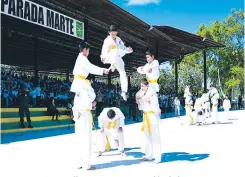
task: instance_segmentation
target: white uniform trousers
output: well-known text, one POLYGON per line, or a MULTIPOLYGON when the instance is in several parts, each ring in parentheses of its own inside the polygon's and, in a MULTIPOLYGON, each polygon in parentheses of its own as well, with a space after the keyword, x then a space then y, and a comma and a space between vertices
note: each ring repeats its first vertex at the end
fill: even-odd
POLYGON ((187 120, 191 121, 190 122, 190 124, 193 124, 194 123, 194 119, 192 115, 192 106, 186 105, 185 108, 186 112, 186 116, 187 120))
POLYGON ((217 105, 213 105, 212 108, 212 119, 211 117, 212 122, 217 123, 218 121, 218 109, 217 105))
POLYGON ((211 102, 208 102, 204 103, 205 114, 205 118, 207 118, 211 117, 210 103, 211 102))
POLYGON ((224 109, 224 114, 225 114, 222 119, 221 122, 227 122, 229 118, 229 109, 224 109))
POLYGON ((105 152, 106 148, 106 135, 108 138, 111 146, 115 141, 116 140, 118 140, 119 145, 118 150, 121 151, 119 152, 124 151, 124 133, 122 132, 118 132, 118 130, 114 129, 104 129, 104 132, 100 132, 99 130, 99 142, 100 140, 99 147, 99 151, 101 152, 105 152))
POLYGON ((127 92, 128 90, 128 81, 125 70, 125 66, 124 62, 122 58, 117 58, 115 63, 114 65, 117 70, 118 70, 120 77, 121 91, 123 92, 127 92))
MULTIPOLYGON (((90 168, 90 162, 92 143, 92 114, 89 112, 87 111, 81 115, 80 116, 78 119, 75 119, 75 130, 77 153, 76 152, 78 159, 78 165, 81 166, 82 166, 82 168, 86 170, 86 169, 90 168)), ((74 116, 78 115, 78 113, 75 113, 74 116)))
POLYGON ((152 158, 154 158, 156 162, 161 162, 161 140, 160 136, 159 123, 157 119, 159 119, 157 115, 155 114, 150 114, 148 115, 151 121, 150 122, 150 126, 151 132, 149 135, 148 128, 147 124, 145 124, 144 129, 145 143, 145 147, 144 152, 145 150, 145 156, 148 160, 152 160, 152 158), (154 119, 156 120, 153 120, 154 119))

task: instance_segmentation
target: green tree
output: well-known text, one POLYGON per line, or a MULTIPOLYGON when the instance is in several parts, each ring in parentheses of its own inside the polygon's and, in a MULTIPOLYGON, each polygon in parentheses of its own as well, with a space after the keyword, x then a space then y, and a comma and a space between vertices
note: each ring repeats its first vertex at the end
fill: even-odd
MULTIPOLYGON (((243 10, 238 10, 232 9, 230 15, 225 19, 220 21, 216 21, 207 26, 203 24, 201 24, 196 34, 200 36, 205 37, 218 42, 225 44, 226 47, 222 48, 212 48, 207 50, 207 59, 208 77, 213 84, 219 85, 218 71, 219 71, 220 81, 221 87, 225 93, 230 93, 235 87, 239 87, 241 92, 244 90, 244 57, 244 51, 243 47, 244 43, 244 14, 243 10)), ((186 56, 180 64, 181 69, 183 66, 183 70, 189 70, 188 67, 194 67, 201 71, 203 70, 203 57, 201 51, 194 54, 186 56)), ((194 78, 194 80, 199 80, 199 78, 194 78)), ((183 77, 187 77, 184 73, 183 77)))
POLYGON ((227 46, 224 48, 216 49, 212 49, 208 50, 208 60, 207 64, 208 68, 208 75, 212 83, 218 84, 218 68, 220 72, 220 78, 221 86, 226 93, 231 91, 233 87, 240 86, 240 90, 244 90, 243 77, 239 77, 244 72, 244 68, 242 72, 244 64, 244 58, 243 60, 244 52, 243 46, 244 44, 244 14, 243 10, 238 10, 232 9, 231 14, 224 20, 220 21, 216 21, 208 26, 201 24, 197 32, 198 35, 214 40, 221 43, 225 44, 227 46))
POLYGON ((203 79, 203 74, 201 68, 195 66, 189 65, 182 63, 179 67, 179 93, 183 93, 184 90, 187 84, 188 85, 190 86, 190 90, 192 94, 199 94, 203 91, 202 87, 203 79))
POLYGON ((143 78, 146 78, 146 76, 137 72, 136 70, 135 73, 134 71, 130 77, 130 80, 131 86, 138 87, 140 87, 140 83, 143 78))
POLYGON ((175 79, 174 75, 171 71, 171 70, 166 69, 162 69, 160 72, 160 76, 158 81, 160 89, 160 92, 165 94, 168 93, 174 93, 175 91, 175 79))

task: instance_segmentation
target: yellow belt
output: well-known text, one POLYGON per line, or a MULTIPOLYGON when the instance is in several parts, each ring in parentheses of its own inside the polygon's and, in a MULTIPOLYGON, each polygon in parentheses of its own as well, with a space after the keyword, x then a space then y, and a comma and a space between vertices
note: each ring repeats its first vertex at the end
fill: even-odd
POLYGON ((201 104, 196 104, 197 107, 201 107, 201 104))
POLYGON ((94 124, 93 115, 91 110, 87 109, 86 111, 87 111, 91 114, 92 120, 92 125, 95 130, 96 130, 96 128, 94 124))
POLYGON ((149 134, 151 134, 150 120, 149 115, 150 114, 154 114, 154 111, 147 111, 149 112, 144 112, 143 118, 143 122, 142 126, 141 131, 144 131, 145 127, 145 122, 147 125, 147 126, 149 134))
POLYGON ((75 74, 74 79, 78 79, 85 80, 87 84, 88 84, 92 83, 87 79, 85 79, 87 78, 81 75, 76 75, 75 74))
POLYGON ((151 83, 157 83, 157 78, 156 80, 147 78, 147 81, 151 83))
MULTIPOLYGON (((111 147, 108 136, 106 134, 106 149, 105 147, 106 151, 108 151, 112 148, 111 147)), ((112 122, 108 122, 107 129, 110 129, 111 127, 112 122)), ((113 124, 112 128, 115 129, 117 124, 116 122, 117 121, 113 122, 113 124)))
POLYGON ((112 50, 116 50, 117 49, 116 45, 111 45, 113 46, 110 46, 108 53, 112 51, 112 50))
MULTIPOLYGON (((112 122, 108 122, 107 129, 110 129, 111 127, 112 122)), ((117 124, 116 120, 114 123, 113 121, 113 127, 111 128, 115 129, 117 124)))

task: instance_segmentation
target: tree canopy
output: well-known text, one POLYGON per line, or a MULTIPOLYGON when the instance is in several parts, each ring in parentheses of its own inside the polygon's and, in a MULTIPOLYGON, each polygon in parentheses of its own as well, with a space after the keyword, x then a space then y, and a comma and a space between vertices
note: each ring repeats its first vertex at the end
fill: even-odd
MULTIPOLYGON (((220 21, 216 20, 208 25, 200 24, 199 28, 196 33, 198 35, 222 43, 227 47, 221 48, 211 48, 206 50, 207 54, 207 77, 209 82, 216 85, 217 89, 222 89, 224 93, 230 95, 232 90, 236 88, 240 89, 241 94, 244 94, 244 47, 244 11, 240 10, 232 9, 230 15, 225 19, 220 21)), ((204 63, 203 58, 203 51, 199 51, 195 53, 185 56, 184 58, 178 66, 179 76, 179 88, 178 92, 182 94, 186 85, 190 85, 191 92, 194 94, 202 93, 204 89, 203 82, 203 67, 204 63)), ((175 92, 174 66, 172 62, 172 69, 170 70, 165 69, 161 70, 161 74, 159 80, 160 88, 160 92, 165 93, 171 93, 175 92)), ((131 85, 138 85, 140 79, 145 76, 137 73, 132 74, 131 85)))

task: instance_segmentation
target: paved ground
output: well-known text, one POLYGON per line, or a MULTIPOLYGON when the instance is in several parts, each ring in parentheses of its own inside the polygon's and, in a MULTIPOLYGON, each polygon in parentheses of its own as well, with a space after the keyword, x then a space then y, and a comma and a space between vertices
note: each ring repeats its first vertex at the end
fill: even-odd
MULTIPOLYGON (((214 125, 196 126, 180 125, 180 119, 175 118, 165 119, 161 120, 162 154, 162 163, 157 165, 147 162, 142 163, 139 159, 144 155, 141 151, 142 140, 143 136, 140 130, 140 123, 127 125, 125 128, 125 143, 128 157, 121 157, 116 150, 110 152, 99 158, 95 157, 97 137, 97 132, 94 132, 92 162, 98 169, 94 171, 75 170, 74 157, 76 157, 74 143, 74 134, 51 137, 5 144, 0 145, 0 158, 1 176, 6 177, 61 177, 114 176, 125 176, 170 177, 245 177, 245 119, 245 111, 232 111, 230 115, 228 123, 214 125)), ((220 111, 219 116, 223 116, 224 113, 220 111)))

